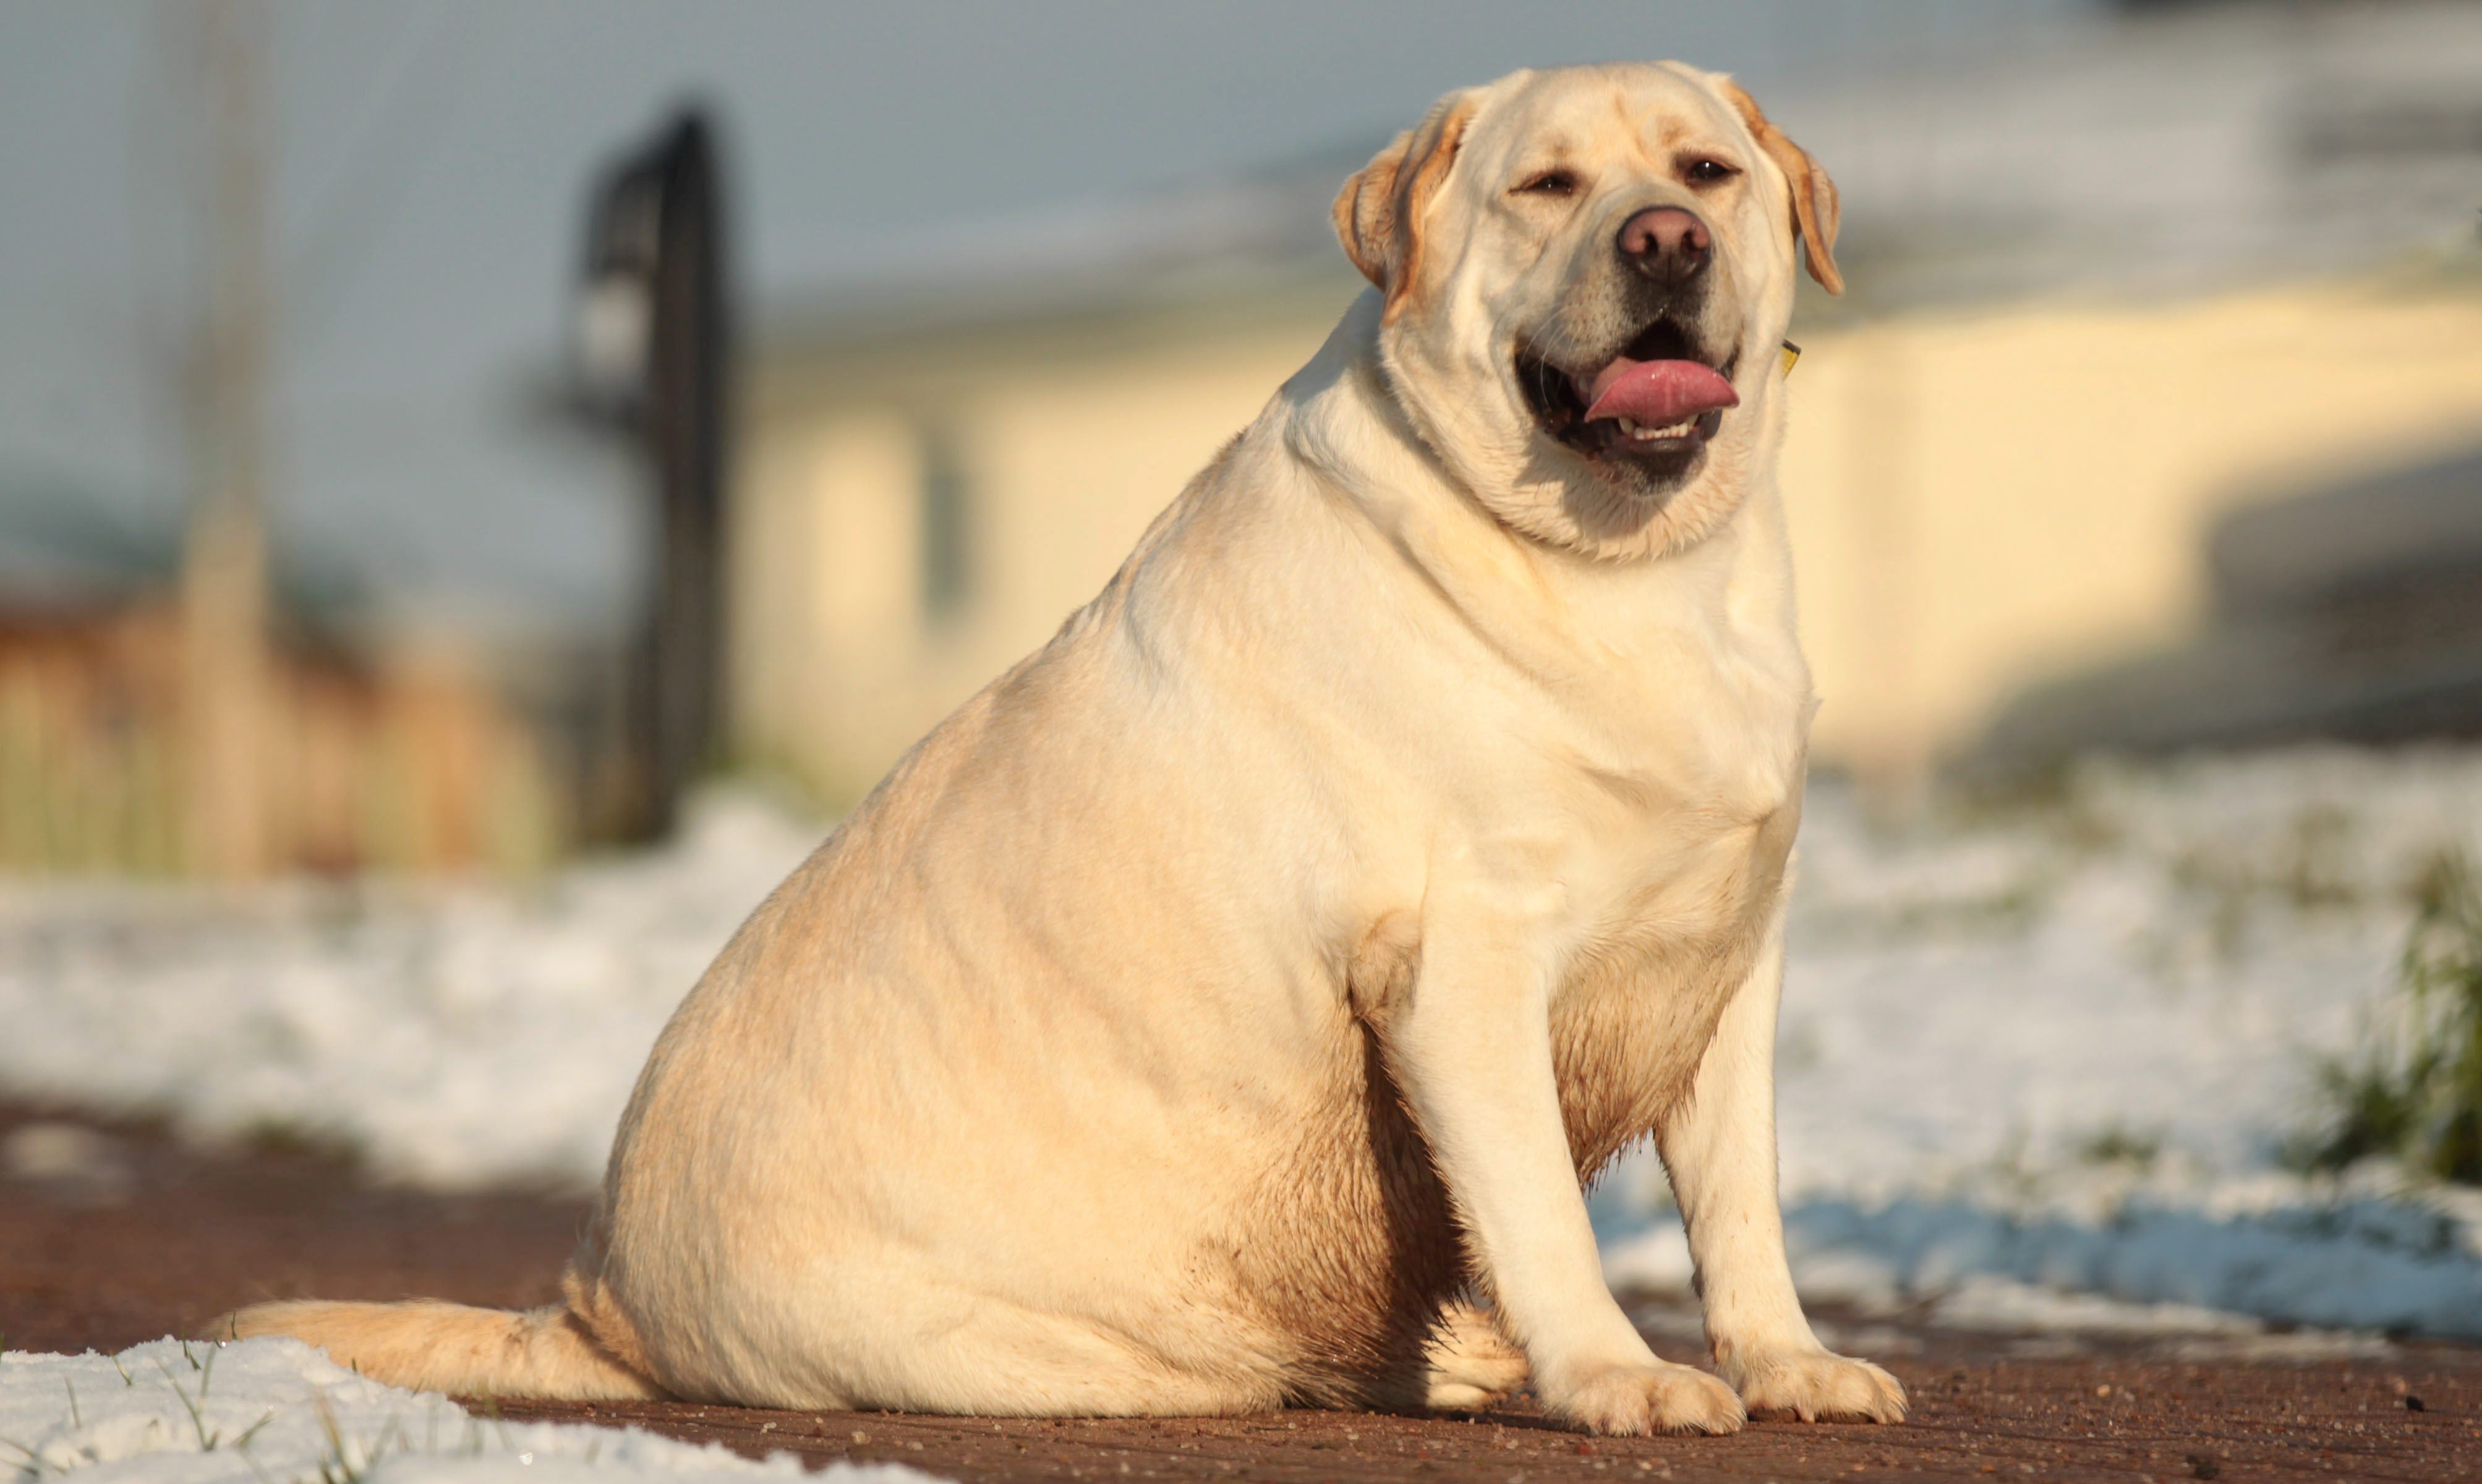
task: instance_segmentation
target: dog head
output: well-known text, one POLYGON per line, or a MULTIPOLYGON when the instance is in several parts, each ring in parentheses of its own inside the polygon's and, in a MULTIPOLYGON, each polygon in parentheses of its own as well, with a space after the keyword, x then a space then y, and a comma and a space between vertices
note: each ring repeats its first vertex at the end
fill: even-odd
POLYGON ((1669 62, 1518 73, 1447 97, 1346 183, 1334 205, 1335 225, 1348 255, 1385 296, 1379 345, 1400 401, 1432 449, 1506 526, 1537 540, 1606 559, 1660 555, 1691 545, 1729 518, 1778 426, 1779 347, 1790 317, 1798 252, 1830 293, 1842 287, 1833 256, 1838 205, 1833 181, 1728 78, 1669 62))

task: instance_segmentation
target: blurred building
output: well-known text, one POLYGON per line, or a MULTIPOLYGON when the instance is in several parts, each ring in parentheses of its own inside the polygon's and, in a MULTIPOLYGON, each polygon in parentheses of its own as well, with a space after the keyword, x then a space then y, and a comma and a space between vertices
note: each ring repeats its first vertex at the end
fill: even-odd
POLYGON ((2482 444, 2443 459, 2354 476, 2332 489, 2245 505, 2216 525, 2207 543, 2211 612, 2198 632, 2175 644, 2036 688, 2005 708, 1988 740, 1991 761, 2024 764, 2081 750, 2157 751, 2205 746, 2252 746, 2319 737, 2381 744, 2442 736, 2482 737, 2482 444))
MULTIPOLYGON (((1898 782, 1972 750, 2017 695, 2180 643, 2215 613, 2205 538, 2231 512, 2482 442, 2482 257, 2474 239, 2482 167, 2482 8, 2200 7, 2112 20, 2049 55, 1994 58, 1988 66, 1764 100, 1843 183, 1848 301, 1804 300, 1785 479, 1801 572, 1804 633, 1825 702, 1814 734, 1818 761, 1898 782)), ((999 225, 877 281, 768 315, 753 378, 735 540, 734 729, 741 748, 849 801, 941 715, 1046 636, 1106 580, 1150 517, 1312 352, 1360 284, 1328 237, 1328 200, 1378 143, 1109 211, 999 225)), ((2044 726, 2010 731, 2011 746, 2095 739, 2052 711, 2044 726)))
MULTIPOLYGON (((1801 578, 1804 636, 1825 702, 1815 727, 1819 760, 1900 779, 1974 750, 2018 694, 2178 644, 2215 616, 2208 537, 2234 510, 2438 454, 2482 435, 2482 276, 2442 268, 2262 286, 2174 302, 2035 304, 1902 312, 1816 339, 1802 364, 1784 466, 1801 578)), ((2074 705, 2007 730, 2008 753, 2029 762, 2087 744, 2231 740, 2151 721, 2133 729, 2088 726, 2074 705)), ((2307 674, 2289 670, 2260 677, 2279 691, 2309 683, 2307 674)))

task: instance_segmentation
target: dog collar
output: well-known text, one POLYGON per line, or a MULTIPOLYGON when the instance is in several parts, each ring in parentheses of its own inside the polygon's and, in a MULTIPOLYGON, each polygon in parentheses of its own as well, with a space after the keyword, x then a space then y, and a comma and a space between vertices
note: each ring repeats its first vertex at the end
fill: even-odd
POLYGON ((1800 358, 1803 350, 1795 343, 1785 339, 1781 346, 1782 367, 1784 374, 1789 375, 1800 358))

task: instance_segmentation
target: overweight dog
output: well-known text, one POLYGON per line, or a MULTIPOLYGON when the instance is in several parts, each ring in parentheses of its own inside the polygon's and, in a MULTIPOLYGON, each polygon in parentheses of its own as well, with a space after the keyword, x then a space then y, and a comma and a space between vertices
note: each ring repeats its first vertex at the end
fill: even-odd
POLYGON ((1906 1402, 1890 1376, 1819 1345, 1789 1283, 1777 1203, 1772 1071, 1787 865, 1801 807, 1811 682, 1799 648, 1775 459, 1786 413, 1781 356, 1799 261, 1833 291, 1836 197, 1828 176, 1728 78, 1670 63, 1522 73, 1451 95, 1345 184, 1334 210, 1343 249, 1371 282, 1318 354, 1158 518, 1107 588, 1048 643, 938 726, 743 927, 662 1033, 621 1122, 597 1213, 554 1307, 523 1314, 435 1304, 273 1303, 230 1317, 224 1333, 298 1335, 383 1381, 467 1392, 992 1414, 1218 1414, 1281 1406, 1473 1406, 1527 1383, 1553 1416, 1592 1432, 1730 1431, 1751 1412, 1896 1420, 1906 1402), (1655 1358, 1603 1285, 1580 1183, 1650 1134, 1687 1224, 1715 1371, 1655 1358))

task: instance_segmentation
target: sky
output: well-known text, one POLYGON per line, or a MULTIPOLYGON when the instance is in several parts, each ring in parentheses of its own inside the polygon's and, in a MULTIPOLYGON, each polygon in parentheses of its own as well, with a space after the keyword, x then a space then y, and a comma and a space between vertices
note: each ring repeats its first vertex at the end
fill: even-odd
MULTIPOLYGON (((597 166, 692 95, 714 105, 726 136, 744 302, 755 307, 820 295, 922 247, 976 228, 1387 136, 1442 92, 1523 66, 1668 55, 1734 71, 1756 90, 1926 66, 1978 48, 2037 48, 2090 9, 2078 0, 1873 0, 1873 4, 1455 0, 987 3, 658 5, 641 0, 416 0, 388 6, 273 5, 270 105, 278 327, 271 507, 281 543, 363 572, 399 602, 599 620, 624 591, 629 529, 612 464, 527 414, 525 396, 558 362, 586 190, 597 166)), ((184 496, 177 402, 172 387, 197 258, 197 64, 176 14, 154 6, 0 2, 0 503, 66 498, 127 523, 166 525, 184 496)))

